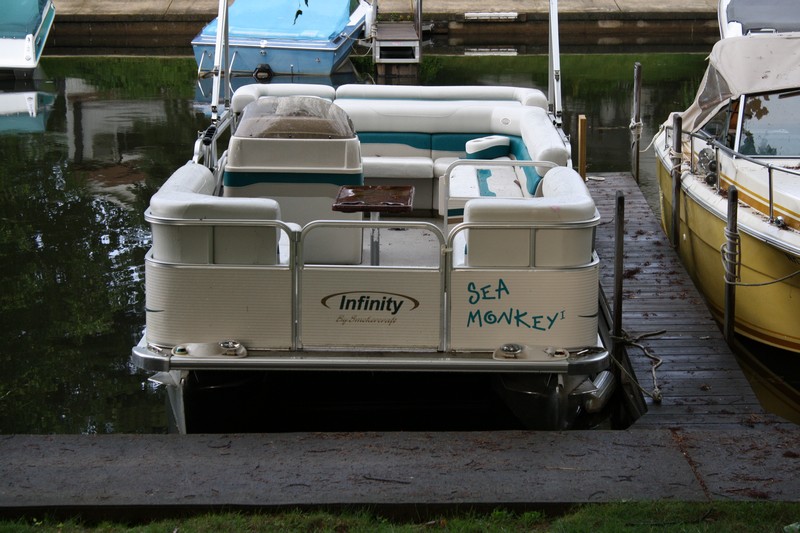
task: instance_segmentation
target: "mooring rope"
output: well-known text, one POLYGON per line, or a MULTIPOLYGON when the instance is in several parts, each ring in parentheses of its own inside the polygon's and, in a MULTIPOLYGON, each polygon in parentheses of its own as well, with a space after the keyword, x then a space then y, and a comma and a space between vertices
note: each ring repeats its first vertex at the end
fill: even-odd
POLYGON ((640 121, 636 122, 632 119, 629 125, 630 132, 638 137, 637 138, 641 137, 643 127, 643 123, 640 121))
POLYGON ((724 274, 724 279, 726 284, 744 287, 757 287, 766 286, 782 282, 800 274, 800 269, 793 272, 785 276, 764 282, 752 283, 744 283, 740 281, 741 264, 740 235, 736 232, 731 231, 726 227, 724 231, 727 241, 721 245, 720 250, 721 258, 724 274), (727 244, 731 244, 730 249, 727 244), (729 282, 729 277, 733 280, 729 282))
POLYGON ((650 397, 656 403, 660 404, 663 398, 661 390, 658 384, 656 373, 657 368, 661 366, 663 360, 652 353, 649 349, 639 342, 642 338, 664 334, 667 330, 662 330, 646 333, 633 337, 623 329, 623 337, 618 337, 612 336, 612 339, 623 342, 626 346, 634 346, 638 348, 653 362, 651 366, 651 372, 653 383, 653 391, 648 391, 632 376, 627 371, 616 359, 612 358, 621 371, 627 375, 637 386, 643 394, 650 397))
POLYGON ((655 133, 651 139, 650 143, 644 149, 640 149, 639 153, 644 153, 649 151, 654 144, 657 136, 658 136, 661 131, 662 127, 655 133))
POLYGON ((740 236, 738 232, 727 227, 724 227, 724 234, 726 241, 721 245, 720 250, 724 273, 725 280, 733 280, 732 283, 737 283, 740 279, 741 261, 740 236))

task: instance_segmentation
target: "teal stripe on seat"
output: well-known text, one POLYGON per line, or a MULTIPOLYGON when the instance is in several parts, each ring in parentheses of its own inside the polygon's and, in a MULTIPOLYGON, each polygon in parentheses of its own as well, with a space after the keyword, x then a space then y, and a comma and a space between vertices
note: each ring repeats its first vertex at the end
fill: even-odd
POLYGON ((432 136, 432 150, 464 153, 466 143, 471 140, 489 135, 490 134, 478 133, 434 133, 432 136))
POLYGON ((345 185, 364 185, 363 173, 342 174, 326 173, 319 173, 263 172, 251 172, 225 171, 223 175, 223 186, 228 187, 240 187, 262 183, 286 183, 309 184, 331 184, 340 186, 345 185))
POLYGON ((497 146, 492 146, 482 150, 472 153, 467 153, 467 159, 493 159, 507 156, 509 153, 509 145, 499 145, 497 146))
MULTIPOLYGON (((526 181, 527 191, 531 196, 535 195, 538 185, 542 178, 533 166, 521 167, 526 176, 526 181)), ((510 152, 518 160, 532 160, 530 155, 525 145, 520 137, 516 136, 508 136, 511 140, 511 148, 510 152)))
POLYGON ((478 168, 480 169, 476 169, 477 180, 480 194, 481 197, 495 197, 496 193, 492 191, 489 187, 488 180, 492 175, 492 171, 489 169, 482 169, 478 168))

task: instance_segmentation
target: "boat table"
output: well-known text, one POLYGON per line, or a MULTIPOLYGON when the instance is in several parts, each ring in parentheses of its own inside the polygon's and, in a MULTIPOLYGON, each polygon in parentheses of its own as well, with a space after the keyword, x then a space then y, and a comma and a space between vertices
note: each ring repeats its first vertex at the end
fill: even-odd
MULTIPOLYGON (((387 214, 408 213, 413 209, 414 186, 365 185, 341 186, 332 207, 334 211, 351 213, 356 212, 369 213, 371 221, 379 221, 381 213, 387 214)), ((371 230, 370 245, 370 257, 371 265, 379 265, 380 243, 380 229, 374 226, 371 230)))

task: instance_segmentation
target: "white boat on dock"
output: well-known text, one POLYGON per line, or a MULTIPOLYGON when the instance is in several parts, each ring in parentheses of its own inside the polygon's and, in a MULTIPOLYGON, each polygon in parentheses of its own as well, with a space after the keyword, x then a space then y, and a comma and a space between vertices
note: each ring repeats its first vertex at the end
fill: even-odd
POLYGON ((25 77, 38 66, 40 58, 55 17, 55 6, 52 0, 14 0, 5 4, 0 17, 0 72, 10 72, 19 77, 25 77))
POLYGON ((594 234, 601 219, 582 177, 572 169, 570 143, 561 126, 556 0, 551 0, 551 66, 549 95, 533 88, 466 86, 442 87, 357 85, 255 84, 237 89, 230 104, 196 142, 194 159, 175 171, 152 198, 145 216, 153 230, 153 244, 145 262, 147 329, 133 353, 136 366, 161 373, 155 378, 180 392, 188 372, 313 370, 328 371, 334 381, 339 371, 432 372, 481 372, 495 376, 515 414, 530 428, 569 428, 580 418, 601 416, 615 387, 610 355, 599 334, 599 259, 594 249, 594 234), (227 150, 219 145, 230 132, 227 150))

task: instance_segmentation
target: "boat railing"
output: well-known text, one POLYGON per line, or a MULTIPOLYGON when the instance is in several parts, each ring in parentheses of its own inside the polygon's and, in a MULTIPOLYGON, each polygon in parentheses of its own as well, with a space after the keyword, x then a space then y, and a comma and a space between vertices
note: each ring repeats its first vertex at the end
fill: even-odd
MULTIPOLYGON (((723 144, 717 139, 702 131, 688 133, 681 132, 684 143, 688 141, 690 155, 689 159, 690 171, 695 174, 707 171, 700 168, 700 155, 703 149, 708 148, 714 150, 714 157, 717 167, 714 173, 718 176, 713 185, 719 193, 721 185, 718 177, 722 170, 720 167, 722 159, 720 154, 731 160, 742 160, 764 169, 767 173, 768 203, 768 215, 770 223, 775 223, 776 219, 774 212, 774 176, 776 172, 800 177, 800 170, 771 163, 762 157, 743 154, 723 144), (699 142, 703 146, 700 148, 696 147, 699 142)), ((674 135, 673 126, 666 125, 665 148, 672 146, 672 139, 674 135)))
MULTIPOLYGON (((168 300, 152 304, 161 309, 190 309, 202 318, 207 311, 194 298, 232 306, 222 310, 229 322, 236 323, 237 309, 248 309, 246 314, 275 313, 274 306, 285 305, 286 325, 279 346, 246 346, 267 351, 291 347, 292 352, 343 348, 438 352, 485 351, 488 347, 455 346, 450 337, 456 315, 464 312, 464 306, 453 303, 464 298, 466 284, 488 277, 526 285, 538 278, 541 290, 552 289, 558 304, 572 308, 561 300, 573 298, 559 291, 555 285, 572 287, 575 280, 596 288, 598 258, 592 249, 585 252, 579 262, 538 266, 534 254, 529 265, 505 266, 502 254, 497 257, 496 266, 471 266, 463 260, 455 260, 457 247, 464 252, 467 241, 458 237, 469 231, 526 231, 532 234, 546 230, 592 231, 599 222, 597 218, 573 222, 524 222, 502 223, 467 222, 456 225, 447 236, 433 223, 415 220, 317 220, 302 226, 277 220, 196 219, 171 219, 155 216, 148 212, 146 219, 154 225, 186 227, 191 236, 191 228, 208 228, 208 260, 183 262, 178 258, 160 258, 151 250, 147 263, 160 268, 163 274, 149 276, 149 290, 155 295, 169 294, 168 300), (436 257, 428 264, 332 264, 306 261, 308 241, 316 231, 332 229, 361 231, 399 229, 421 231, 430 234, 429 245, 436 257), (425 313, 417 323, 420 329, 412 340, 407 337, 415 326, 406 324, 376 338, 365 337, 357 342, 350 337, 352 328, 322 329, 323 317, 315 303, 327 298, 337 302, 345 295, 376 294, 387 294, 387 287, 395 295, 416 302, 425 313), (225 243, 217 241, 217 228, 228 228, 227 235, 239 228, 281 231, 283 235, 277 257, 256 264, 219 252, 227 249, 225 243), (272 295, 268 299, 253 286, 250 292, 239 296, 244 302, 226 293, 232 275, 259 285, 271 279, 272 295), (187 268, 206 281, 207 293, 195 295, 172 289, 187 268)), ((167 325, 151 324, 148 318, 148 338, 157 345, 169 347, 167 325)), ((230 337, 223 325, 215 326, 219 331, 201 331, 197 334, 230 337)), ((239 247, 239 253, 252 259, 252 250, 239 247)), ((184 332, 180 337, 192 338, 192 334, 184 332)), ((247 339, 235 339, 246 344, 247 339)))

